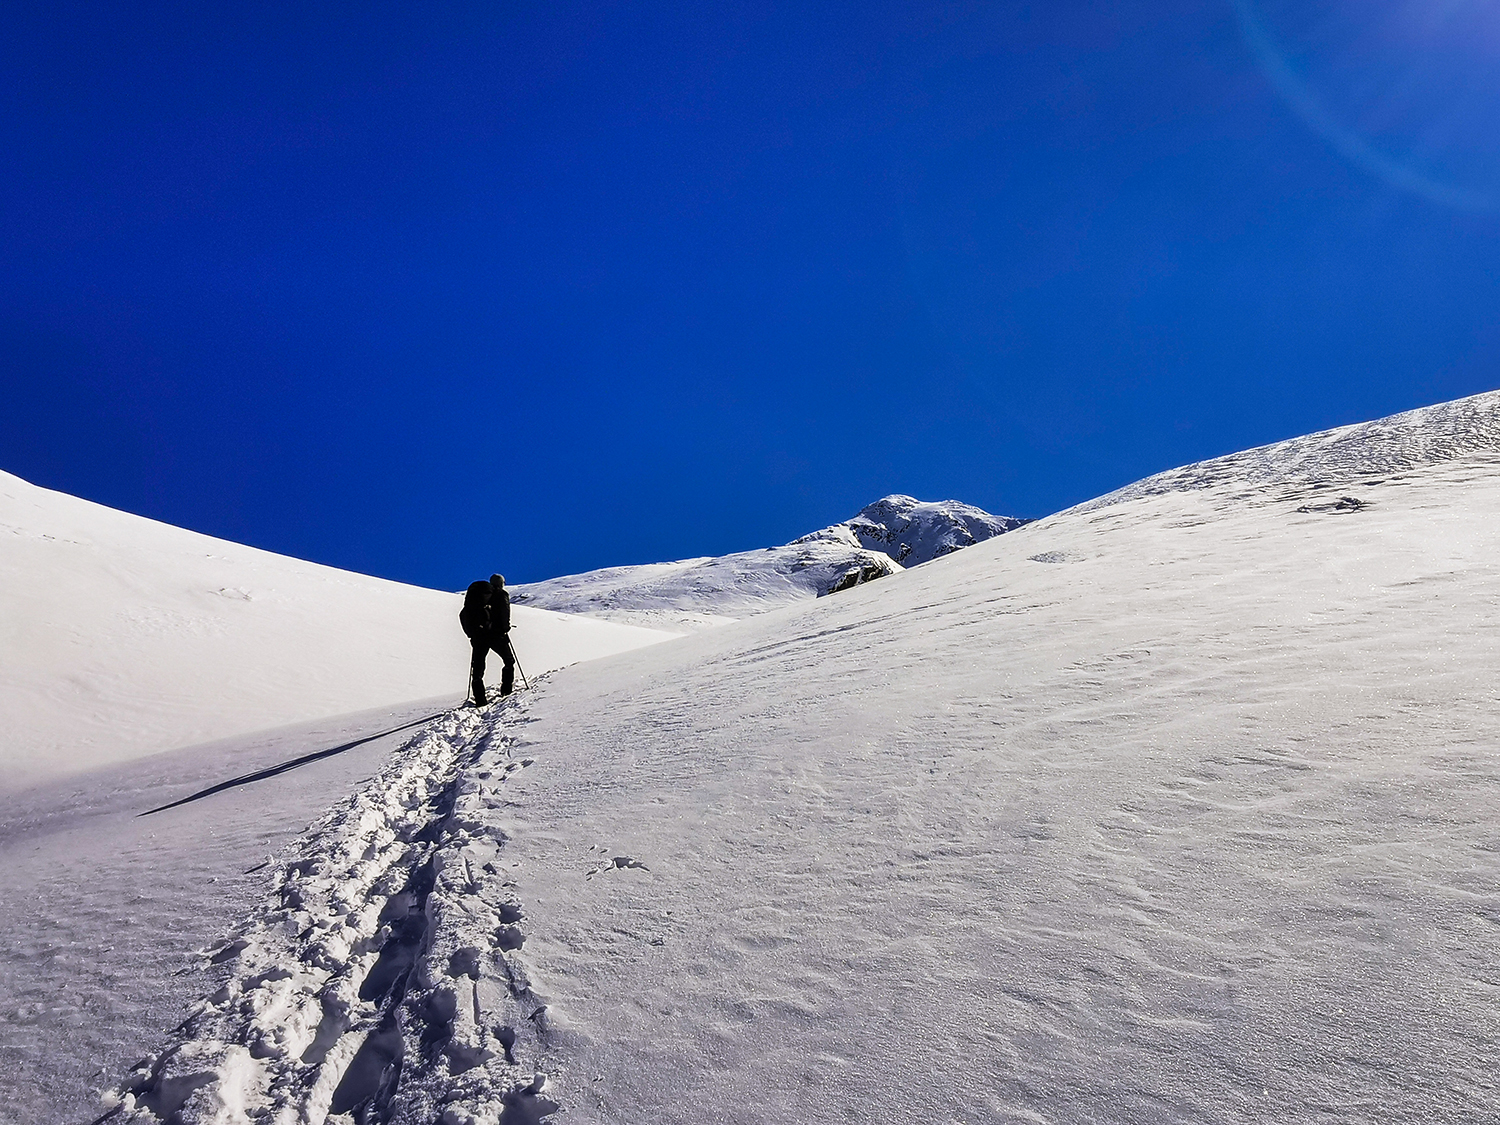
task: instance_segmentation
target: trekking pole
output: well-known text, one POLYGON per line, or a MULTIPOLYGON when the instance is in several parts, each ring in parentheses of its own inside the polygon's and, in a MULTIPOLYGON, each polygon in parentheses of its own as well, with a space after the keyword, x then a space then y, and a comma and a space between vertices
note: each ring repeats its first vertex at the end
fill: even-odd
POLYGON ((528 681, 512 643, 511 646, 511 652, 516 664, 518 672, 520 672, 524 687, 529 691, 529 681, 528 681))

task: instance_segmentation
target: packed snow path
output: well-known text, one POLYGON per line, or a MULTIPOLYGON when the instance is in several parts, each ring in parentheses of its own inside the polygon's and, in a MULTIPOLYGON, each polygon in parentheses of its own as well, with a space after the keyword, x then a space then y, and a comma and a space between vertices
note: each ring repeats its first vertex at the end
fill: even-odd
POLYGON ((0 953, 0 1122, 16 1125, 86 1122, 96 1116, 99 1086, 112 1081, 205 993, 196 951, 217 947, 264 891, 268 859, 296 841, 336 801, 366 784, 388 756, 415 733, 408 724, 456 704, 451 694, 444 699, 351 715, 139 759, 16 794, 0 795, 0 899, 6 906, 0 953), (316 761, 148 817, 141 812, 225 781, 303 758, 320 751, 316 761))
POLYGON ((432 760, 375 788, 313 838, 231 954, 233 978, 135 1082, 145 1100, 191 1090, 177 1120, 320 1122, 361 1095, 378 1105, 398 1039, 384 1020, 399 1010, 407 1072, 382 1112, 395 1121, 471 1125, 538 1111, 536 1070, 561 1121, 630 1123, 920 1121, 1067 1123, 1500 1121, 1494 1058, 1500 1035, 1500 701, 1500 395, 1488 396, 1178 473, 840 596, 558 674, 517 713, 456 717, 413 751, 432 760), (402 998, 365 983, 425 893, 429 953, 413 961, 402 998), (517 1041, 496 1052, 496 1025, 517 1041), (501 909, 525 911, 511 933, 501 909))
POLYGON ((506 835, 485 822, 511 773, 532 764, 507 753, 525 701, 514 698, 493 708, 489 727, 474 710, 459 709, 436 720, 393 755, 378 778, 338 806, 277 864, 268 900, 223 946, 206 956, 224 980, 220 989, 193 1009, 165 1048, 139 1063, 99 1120, 223 1122, 426 1121, 467 1119, 465 1108, 513 1121, 533 1119, 556 1107, 537 1095, 545 1079, 534 1066, 546 1025, 545 1007, 532 995, 514 951, 521 947, 520 910, 502 853, 506 835))

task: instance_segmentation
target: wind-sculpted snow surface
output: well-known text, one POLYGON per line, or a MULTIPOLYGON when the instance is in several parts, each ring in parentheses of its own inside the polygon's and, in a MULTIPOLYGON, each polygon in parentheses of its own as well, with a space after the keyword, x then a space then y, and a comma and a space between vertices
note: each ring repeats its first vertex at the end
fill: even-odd
POLYGON ((850 520, 816 531, 785 546, 675 562, 611 568, 514 587, 513 600, 521 604, 647 626, 693 629, 720 624, 844 590, 925 562, 1019 527, 1025 520, 994 515, 956 501, 920 502, 908 496, 892 495, 868 506, 850 520))
POLYGON ((1330 486, 1349 484, 1493 450, 1500 421, 1500 392, 1492 392, 1390 416, 1376 421, 1332 429, 1159 473, 1079 506, 1075 511, 1093 510, 1144 497, 1217 486, 1247 490, 1276 485, 1330 486))
POLYGON ((532 763, 509 754, 525 705, 515 699, 493 710, 488 726, 474 711, 450 712, 396 753, 376 780, 331 812, 277 867, 268 901, 209 960, 223 977, 221 988, 193 1009, 165 1048, 145 1059, 106 1101, 104 1120, 180 1123, 460 1122, 477 1125, 531 1121, 555 1107, 539 1095, 546 1078, 534 1066, 546 1028, 545 1007, 532 995, 519 960, 523 915, 504 856, 506 833, 491 821, 511 775, 532 763))
POLYGON ((1500 1034, 1500 833, 1495 822, 1500 766, 1500 432, 1493 397, 1317 438, 1331 462, 1320 467, 1307 441, 1194 471, 1199 485, 1059 515, 878 584, 559 676, 533 709, 528 751, 538 760, 509 795, 519 894, 528 905, 527 957, 533 984, 576 1033, 551 1064, 549 1090, 573 1122, 858 1121, 1276 1123, 1500 1121, 1493 1057, 1500 1034), (599 869, 598 854, 629 856, 638 866, 599 869))
POLYGON ((225 951, 228 982, 129 1083, 137 1122, 175 1104, 182 1122, 515 1122, 556 1112, 557 1123, 1131 1122, 1193 1125, 1499 1121, 1500 974, 1500 703, 1500 433, 1495 395, 1194 468, 1180 483, 1057 515, 925 567, 689 638, 570 669, 490 715, 448 717, 284 865, 274 898, 225 951))

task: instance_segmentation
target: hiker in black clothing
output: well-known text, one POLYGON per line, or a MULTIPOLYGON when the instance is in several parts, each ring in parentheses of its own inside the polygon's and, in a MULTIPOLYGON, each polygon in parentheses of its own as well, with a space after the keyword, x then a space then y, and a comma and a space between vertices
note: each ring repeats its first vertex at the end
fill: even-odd
POLYGON ((504 577, 499 574, 492 574, 490 580, 491 591, 490 606, 490 648, 500 656, 503 662, 501 696, 511 694, 513 686, 517 664, 509 637, 511 625, 509 596, 504 586, 504 577))
POLYGON ((459 615, 460 624, 472 647, 471 674, 471 695, 476 706, 483 706, 487 702, 483 681, 485 661, 489 646, 489 611, 488 604, 491 592, 490 583, 483 581, 475 581, 467 589, 463 606, 459 615))
POLYGON ((484 706, 487 702, 483 680, 487 655, 491 649, 501 656, 504 665, 500 695, 509 695, 513 688, 515 659, 509 643, 509 599, 503 588, 503 577, 495 574, 493 582, 475 581, 466 590, 464 606, 459 615, 461 625, 472 646, 471 685, 473 700, 476 706, 484 706))

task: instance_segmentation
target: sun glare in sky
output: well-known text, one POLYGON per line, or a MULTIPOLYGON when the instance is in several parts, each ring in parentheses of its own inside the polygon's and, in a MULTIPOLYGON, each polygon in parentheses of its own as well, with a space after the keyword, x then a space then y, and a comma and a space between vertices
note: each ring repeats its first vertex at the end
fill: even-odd
POLYGON ((1175 465, 1496 388, 1500 372, 1500 0, 1023 0, 706 4, 696 0, 522 4, 103 4, 14 0, 0 38, 0 466, 36 485, 279 553, 446 590, 498 569, 519 583, 611 566, 755 550, 840 521, 887 493, 958 499, 1003 515, 1045 516, 1175 465))
POLYGON ((1500 8, 1491 0, 1451 0, 1441 3, 1416 3, 1409 0, 1317 0, 1235 0, 1242 28, 1271 82, 1304 120, 1352 160, 1398 187, 1455 206, 1480 209, 1500 206, 1500 8))

